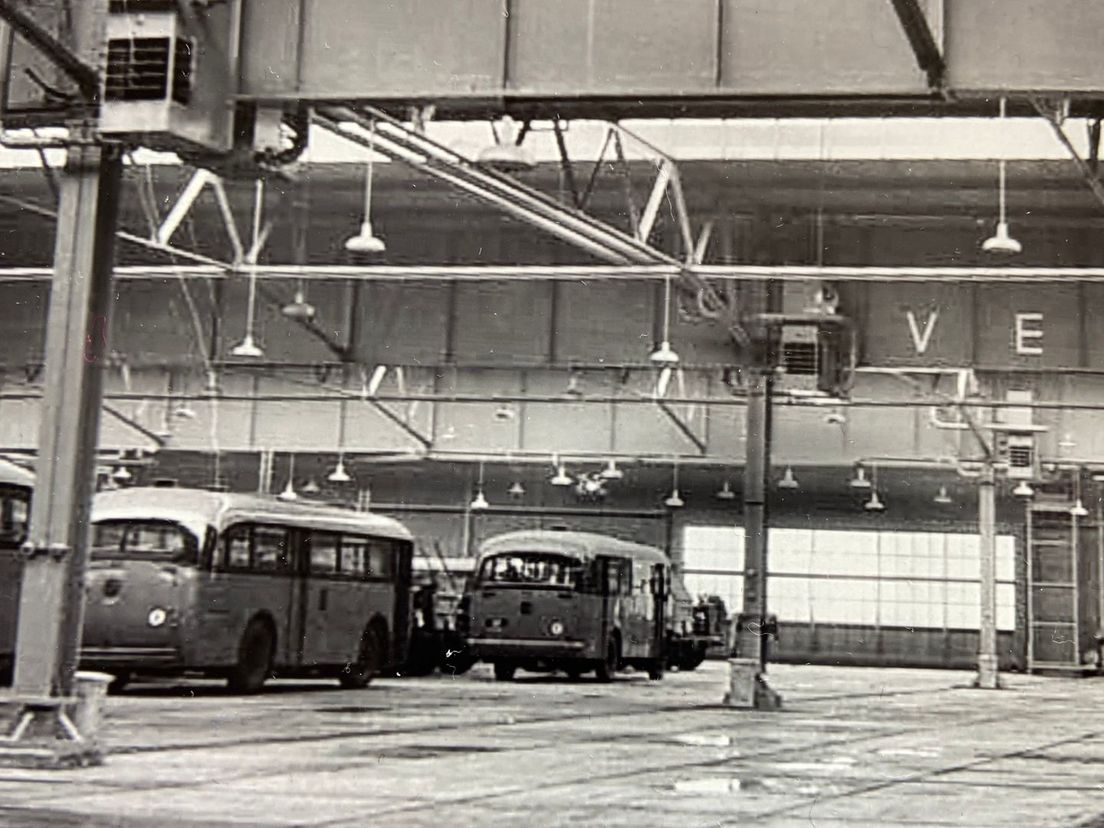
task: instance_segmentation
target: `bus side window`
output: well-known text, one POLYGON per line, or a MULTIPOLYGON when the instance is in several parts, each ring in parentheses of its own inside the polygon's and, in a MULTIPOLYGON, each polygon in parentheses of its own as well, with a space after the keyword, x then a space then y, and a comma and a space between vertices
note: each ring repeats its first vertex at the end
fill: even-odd
POLYGON ((246 524, 239 524, 229 528, 223 533, 224 543, 223 567, 229 569, 246 570, 250 568, 251 527, 246 524))
POLYGON ((343 536, 341 543, 340 572, 353 578, 363 579, 371 575, 369 548, 368 541, 363 538, 343 536))
POLYGON ((281 528, 256 526, 253 531, 254 541, 254 547, 253 570, 260 572, 285 572, 290 570, 289 556, 288 531, 281 528))
POLYGON ((393 573, 394 544, 390 541, 378 540, 372 540, 369 547, 369 570, 371 577, 382 578, 391 578, 393 573))
POLYGON ((331 575, 338 572, 338 538, 336 534, 315 531, 310 533, 309 547, 310 553, 310 573, 317 575, 331 575))

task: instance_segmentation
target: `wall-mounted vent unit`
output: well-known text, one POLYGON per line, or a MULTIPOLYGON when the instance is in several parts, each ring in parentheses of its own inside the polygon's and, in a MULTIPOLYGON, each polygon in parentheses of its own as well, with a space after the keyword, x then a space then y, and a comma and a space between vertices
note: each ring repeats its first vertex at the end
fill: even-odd
POLYGON ((112 3, 107 21, 106 44, 103 54, 100 129, 104 135, 161 150, 228 153, 233 145, 233 118, 238 69, 237 48, 240 24, 240 0, 196 7, 193 15, 181 16, 177 2, 112 3))
POLYGON ((155 101, 168 99, 185 106, 191 102, 192 94, 194 45, 190 39, 148 38, 123 38, 109 40, 104 89, 104 101, 155 101))

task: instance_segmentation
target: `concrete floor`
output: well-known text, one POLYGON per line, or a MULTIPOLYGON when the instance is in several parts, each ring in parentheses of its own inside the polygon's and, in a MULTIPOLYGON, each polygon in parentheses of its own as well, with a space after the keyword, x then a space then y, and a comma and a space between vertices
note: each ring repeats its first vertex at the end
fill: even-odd
POLYGON ((1007 676, 1004 691, 970 690, 971 674, 937 671, 775 666, 769 682, 785 696, 785 710, 771 714, 719 708, 726 676, 724 663, 708 663, 694 673, 673 673, 657 684, 630 672, 611 685, 521 674, 515 683, 496 683, 482 665, 463 677, 379 680, 365 691, 343 691, 325 683, 276 683, 261 697, 233 697, 213 683, 179 681, 140 685, 109 699, 105 738, 112 751, 103 767, 63 772, 0 770, 0 826, 276 826, 700 826, 1089 825, 1104 813, 1104 680, 1007 676))

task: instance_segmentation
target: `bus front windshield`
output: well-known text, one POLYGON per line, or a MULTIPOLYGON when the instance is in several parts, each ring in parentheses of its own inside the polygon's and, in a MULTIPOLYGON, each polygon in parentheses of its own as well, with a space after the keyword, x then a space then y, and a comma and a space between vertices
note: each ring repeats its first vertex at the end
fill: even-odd
POLYGON ((92 559, 110 559, 121 558, 187 565, 197 564, 199 545, 197 539, 191 532, 176 523, 165 521, 106 521, 93 525, 92 559))
POLYGON ((511 552, 486 557, 481 566, 478 579, 482 583, 496 583, 578 590, 584 587, 584 566, 579 560, 562 555, 533 552, 511 552))

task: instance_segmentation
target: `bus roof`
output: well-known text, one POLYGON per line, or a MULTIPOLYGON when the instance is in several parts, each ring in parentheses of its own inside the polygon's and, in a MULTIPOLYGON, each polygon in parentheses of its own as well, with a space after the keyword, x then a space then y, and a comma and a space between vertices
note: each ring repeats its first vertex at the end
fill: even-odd
POLYGON ((519 551, 558 553, 585 559, 601 555, 614 555, 658 563, 668 563, 667 555, 659 548, 625 541, 597 533, 551 530, 523 530, 502 534, 491 538, 482 543, 479 559, 491 555, 519 551))
POLYGON ((0 458, 0 485, 17 486, 29 488, 33 488, 35 483, 35 474, 24 467, 4 458, 0 458))
POLYGON ((412 536, 405 526, 392 518, 313 503, 286 503, 273 497, 250 494, 215 492, 197 489, 166 487, 139 487, 102 492, 94 497, 92 521, 151 519, 176 521, 201 536, 208 526, 221 530, 231 523, 241 520, 276 523, 336 532, 354 532, 403 540, 412 540, 412 536))

